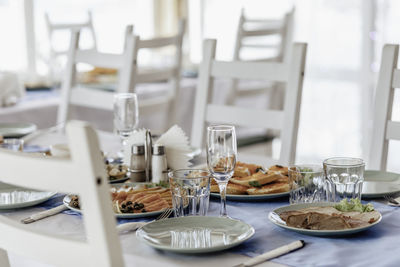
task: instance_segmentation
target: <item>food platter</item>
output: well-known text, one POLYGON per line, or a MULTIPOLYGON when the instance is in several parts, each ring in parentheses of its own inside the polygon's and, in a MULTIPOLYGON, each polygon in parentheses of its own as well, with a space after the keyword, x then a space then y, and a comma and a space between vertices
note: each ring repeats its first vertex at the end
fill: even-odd
MULTIPOLYGON (((256 201, 267 200, 272 199, 285 197, 289 196, 289 192, 280 192, 282 193, 278 193, 259 195, 239 195, 227 194, 226 197, 227 200, 238 201, 256 201)), ((214 197, 220 198, 220 194, 218 193, 210 193, 211 196, 214 197)))
POLYGON ((299 233, 307 235, 318 236, 340 236, 352 234, 360 232, 368 229, 376 225, 380 222, 382 218, 381 213, 379 219, 372 223, 366 226, 354 228, 337 230, 316 230, 306 229, 288 226, 285 221, 282 220, 279 215, 283 212, 290 211, 299 211, 299 210, 311 207, 332 207, 337 203, 324 202, 326 203, 305 203, 289 205, 278 208, 269 213, 268 216, 269 220, 276 225, 285 229, 293 231, 299 233))
MULTIPOLYGON (((120 213, 115 213, 116 218, 125 219, 131 219, 138 218, 151 217, 159 215, 164 211, 162 210, 158 211, 142 213, 120 213)), ((73 207, 69 204, 71 200, 72 195, 66 195, 63 200, 63 204, 68 208, 73 211, 80 213, 81 213, 81 210, 77 208, 73 207)))
POLYGON ((364 173, 364 179, 362 193, 362 198, 378 198, 383 197, 386 195, 392 195, 400 193, 400 174, 390 172, 370 170, 366 170, 364 173))
POLYGON ((238 245, 244 242, 253 236, 255 232, 254 228, 250 225, 244 222, 226 217, 191 216, 187 216, 156 221, 149 223, 138 229, 136 233, 137 237, 153 248, 179 253, 192 254, 207 253, 225 250, 238 245))
POLYGON ((36 125, 31 123, 0 123, 0 135, 6 138, 18 138, 33 132, 37 129, 36 125))

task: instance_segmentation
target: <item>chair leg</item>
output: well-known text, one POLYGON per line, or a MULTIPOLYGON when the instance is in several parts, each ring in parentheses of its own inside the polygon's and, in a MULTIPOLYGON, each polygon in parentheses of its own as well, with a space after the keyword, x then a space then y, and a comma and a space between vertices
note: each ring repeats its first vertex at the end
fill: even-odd
POLYGON ((10 267, 10 265, 7 252, 6 250, 0 248, 0 266, 5 267, 10 267))

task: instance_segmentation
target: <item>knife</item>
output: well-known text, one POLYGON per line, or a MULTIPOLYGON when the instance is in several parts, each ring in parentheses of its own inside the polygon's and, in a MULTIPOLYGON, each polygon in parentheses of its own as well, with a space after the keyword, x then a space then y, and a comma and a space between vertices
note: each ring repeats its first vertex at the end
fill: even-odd
POLYGON ((238 265, 232 266, 235 267, 247 267, 256 265, 268 260, 288 253, 295 250, 302 248, 305 244, 304 240, 299 240, 275 249, 255 257, 245 262, 238 265))

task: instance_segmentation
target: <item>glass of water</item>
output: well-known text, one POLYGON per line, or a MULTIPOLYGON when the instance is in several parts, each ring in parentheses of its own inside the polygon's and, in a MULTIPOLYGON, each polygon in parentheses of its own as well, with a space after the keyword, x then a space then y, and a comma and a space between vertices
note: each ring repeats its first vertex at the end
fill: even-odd
POLYGON ((364 174, 365 164, 363 160, 358 158, 340 157, 325 159, 323 163, 324 172, 327 183, 327 195, 328 201, 334 202, 338 202, 344 199, 356 199, 356 198, 361 200, 362 186, 364 178, 364 174))
POLYGON ((120 135, 123 141, 127 139, 133 132, 137 128, 139 120, 138 117, 138 104, 137 95, 133 93, 120 93, 114 95, 114 128, 116 132, 120 135))
POLYGON ((303 203, 309 203, 325 201, 326 199, 325 184, 325 180, 322 167, 318 165, 298 165, 294 166, 290 166, 288 172, 289 176, 290 192, 290 204, 303 203))
POLYGON ((209 204, 210 188, 210 174, 208 171, 199 169, 182 169, 173 171, 168 173, 170 185, 173 207, 175 217, 190 216, 194 216, 199 215, 204 217, 207 213, 209 204))

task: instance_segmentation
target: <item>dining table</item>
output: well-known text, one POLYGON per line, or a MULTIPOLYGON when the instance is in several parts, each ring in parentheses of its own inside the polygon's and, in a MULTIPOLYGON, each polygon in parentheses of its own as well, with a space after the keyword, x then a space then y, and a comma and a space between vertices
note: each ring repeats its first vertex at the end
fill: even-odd
MULTIPOLYGON (((277 226, 268 220, 268 214, 275 209, 289 204, 288 196, 258 201, 227 201, 227 212, 230 217, 247 223, 254 227, 255 233, 253 237, 236 247, 220 252, 193 255, 173 253, 155 249, 142 242, 136 235, 134 231, 124 232, 119 234, 126 266, 233 266, 241 263, 253 257, 287 244, 297 240, 304 240, 306 245, 302 248, 258 265, 260 266, 399 266, 400 256, 397 252, 398 240, 400 240, 400 208, 387 205, 383 199, 375 199, 363 200, 363 204, 369 202, 373 204, 374 208, 382 214, 382 220, 376 225, 364 231, 348 235, 338 236, 323 236, 319 237, 301 234, 277 226)), ((25 226, 32 229, 39 229, 47 233, 58 235, 64 235, 81 240, 85 240, 85 227, 80 214, 70 210, 66 210, 59 214, 42 219, 25 226)), ((63 198, 68 192, 60 192, 47 201, 39 205, 15 210, 1 210, 0 214, 18 221, 40 211, 54 207, 62 204, 63 198)), ((99 132, 99 140, 103 151, 118 151, 120 147, 120 139, 111 133, 99 132)), ((39 146, 47 146, 57 143, 65 142, 65 136, 59 133, 49 133, 30 141, 39 146)), ((11 266, 47 266, 19 255, 9 254, 11 266)), ((207 216, 219 216, 220 199, 211 197, 207 216)), ((129 222, 153 220, 155 218, 139 218, 135 219, 117 219, 118 224, 129 222)), ((205 159, 200 156, 196 163, 201 163, 205 159)), ((91 257, 96 255, 87 255, 91 257)))

